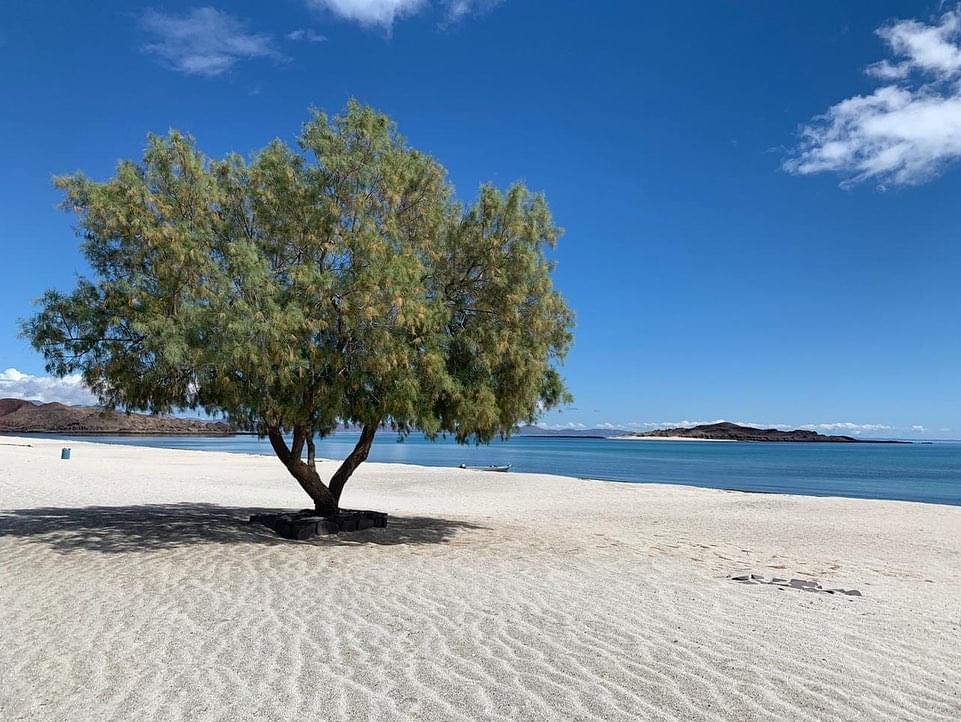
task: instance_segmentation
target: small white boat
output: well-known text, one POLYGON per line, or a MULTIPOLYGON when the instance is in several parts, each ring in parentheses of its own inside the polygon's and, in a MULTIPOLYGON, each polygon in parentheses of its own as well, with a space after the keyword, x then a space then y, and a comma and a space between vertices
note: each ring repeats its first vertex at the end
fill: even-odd
POLYGON ((512 465, 500 465, 478 466, 470 466, 465 464, 461 464, 460 467, 462 469, 480 471, 502 472, 506 472, 510 471, 512 465))

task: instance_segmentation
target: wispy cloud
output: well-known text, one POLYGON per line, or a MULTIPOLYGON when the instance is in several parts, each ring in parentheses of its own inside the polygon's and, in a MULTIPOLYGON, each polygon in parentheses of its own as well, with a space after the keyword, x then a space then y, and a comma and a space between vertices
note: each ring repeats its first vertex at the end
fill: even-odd
POLYGON ((445 11, 446 15, 444 24, 449 25, 454 24, 470 16, 487 12, 501 4, 504 0, 445 0, 445 11))
POLYGON ((313 43, 325 42, 328 39, 323 35, 311 29, 296 29, 296 30, 289 32, 286 37, 291 40, 298 41, 303 41, 313 43))
POLYGON ((166 14, 148 8, 141 18, 142 26, 154 39, 143 47, 144 51, 157 56, 170 68, 183 73, 208 77, 220 76, 229 71, 239 61, 253 59, 285 60, 284 56, 273 47, 272 35, 249 32, 245 23, 225 12, 212 7, 198 7, 182 15, 166 14))
POLYGON ((44 376, 36 376, 20 372, 13 367, 0 372, 0 398, 15 398, 47 402, 57 401, 68 404, 96 404, 97 400, 93 393, 84 384, 80 375, 69 375, 63 378, 44 376))
POLYGON ((851 422, 829 422, 831 423, 808 424, 804 424, 797 428, 821 432, 840 432, 856 434, 869 433, 886 432, 893 431, 894 427, 882 424, 859 424, 851 422))
POLYGON ((868 95, 856 95, 841 101, 801 128, 801 141, 783 165, 785 170, 802 175, 833 171, 843 177, 842 186, 874 180, 880 187, 917 184, 938 176, 947 165, 961 158, 961 8, 961 4, 929 24, 915 20, 900 20, 880 28, 877 33, 890 49, 892 56, 867 67, 865 72, 885 83, 868 95))
POLYGON ((446 26, 454 24, 472 15, 485 12, 500 4, 504 0, 443 0, 433 3, 428 0, 306 0, 308 6, 328 11, 342 19, 355 22, 363 26, 383 28, 389 32, 396 21, 409 17, 433 7, 438 7, 443 14, 442 26, 446 26))

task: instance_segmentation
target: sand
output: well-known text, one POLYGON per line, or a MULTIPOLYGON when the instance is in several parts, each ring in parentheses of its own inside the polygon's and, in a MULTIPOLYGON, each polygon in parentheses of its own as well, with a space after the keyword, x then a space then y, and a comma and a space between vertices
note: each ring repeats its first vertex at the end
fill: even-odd
POLYGON ((908 503, 747 494, 664 485, 632 485, 535 475, 366 463, 347 487, 344 505, 392 513, 392 527, 303 542, 287 542, 244 521, 253 510, 303 507, 305 498, 277 461, 266 457, 73 443, 73 460, 59 461, 60 442, 5 439, 0 447, 0 720, 303 719, 571 720, 700 719, 958 719, 961 711, 961 508, 908 503), (797 578, 861 592, 861 597, 738 583, 729 577, 752 572, 764 577, 797 578))

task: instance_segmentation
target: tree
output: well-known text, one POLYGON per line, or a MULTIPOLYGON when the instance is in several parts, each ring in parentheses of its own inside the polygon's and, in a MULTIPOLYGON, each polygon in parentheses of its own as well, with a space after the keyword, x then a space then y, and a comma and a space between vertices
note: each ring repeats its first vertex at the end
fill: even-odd
POLYGON ((377 430, 385 424, 403 433, 451 434, 460 442, 488 442, 569 397, 555 368, 570 345, 573 316, 551 283, 552 263, 545 255, 559 234, 543 197, 518 184, 503 193, 485 184, 473 206, 456 203, 443 168, 432 158, 409 147, 386 116, 353 102, 333 120, 318 112, 303 127, 296 150, 277 139, 247 161, 235 153, 216 161, 203 156, 192 138, 172 130, 166 137, 150 136, 142 162, 120 161, 112 179, 98 183, 79 173, 54 179, 65 195, 63 207, 78 214, 83 251, 95 275, 67 295, 50 290, 38 301, 40 312, 23 323, 23 333, 45 357, 48 372, 60 375, 79 372, 105 405, 158 413, 201 408, 269 438, 273 450, 323 515, 335 513, 346 481, 368 454, 377 430), (359 442, 325 485, 314 464, 314 439, 333 432, 339 421, 361 427, 359 442))

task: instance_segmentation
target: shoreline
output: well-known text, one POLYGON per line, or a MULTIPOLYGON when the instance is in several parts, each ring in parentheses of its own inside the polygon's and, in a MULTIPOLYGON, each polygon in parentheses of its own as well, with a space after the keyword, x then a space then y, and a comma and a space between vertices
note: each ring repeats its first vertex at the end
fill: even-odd
MULTIPOLYGON (((614 478, 601 475, 587 475, 573 471, 567 474, 550 471, 520 471, 511 469, 507 477, 516 478, 530 474, 540 476, 587 481, 599 481, 622 485, 637 485, 677 487, 684 488, 818 499, 844 499, 868 501, 885 501, 953 507, 961 507, 961 500, 948 499, 900 498, 891 493, 885 496, 868 496, 852 490, 848 493, 840 493, 835 489, 824 491, 802 488, 783 489, 755 488, 737 488, 736 481, 729 481, 723 486, 698 479, 668 480, 641 478, 614 478)), ((0 434, 0 438, 12 439, 16 441, 47 443, 71 443, 107 447, 122 447, 136 449, 213 454, 270 459, 282 467, 270 448, 265 446, 262 450, 233 449, 183 448, 95 440, 95 435, 30 435, 0 434)), ((429 470, 444 470, 457 473, 466 471, 453 461, 449 464, 418 464, 407 461, 385 460, 365 462, 361 468, 376 464, 391 467, 407 467, 429 470)), ((343 457, 318 456, 316 460, 330 463, 340 463, 343 457)), ((731 440, 709 440, 681 438, 675 440, 687 442, 701 441, 739 443, 731 440)), ((190 438, 198 435, 152 435, 143 435, 159 438, 190 438)), ((663 437, 642 437, 635 440, 672 441, 663 437)), ((796 443, 770 442, 795 447, 796 443)), ((202 436, 207 439, 222 438, 217 436, 202 436)), ((122 436, 114 433, 100 436, 122 436)), ((142 435, 126 435, 134 439, 142 435)), ((720 464, 724 461, 720 459, 716 462, 720 464)))
MULTIPOLYGON (((512 470, 505 473, 497 473, 479 469, 463 468, 459 466, 430 465, 393 461, 365 461, 358 470, 385 467, 389 469, 400 468, 406 473, 421 471, 429 473, 445 472, 455 474, 482 474, 484 478, 493 477, 516 481, 528 477, 536 477, 540 479, 607 484, 622 486, 655 487, 686 489, 711 493, 731 493, 814 500, 831 500, 841 502, 878 502, 940 507, 961 510, 961 504, 889 498, 849 496, 842 495, 777 491, 761 489, 740 489, 733 487, 708 486, 691 483, 660 481, 641 481, 545 472, 525 472, 512 470)), ((253 459, 266 460, 276 466, 280 477, 290 482, 296 487, 296 483, 274 454, 245 451, 227 451, 212 449, 185 449, 150 446, 124 445, 80 439, 72 441, 77 444, 104 448, 139 449, 175 454, 226 455, 232 457, 248 457, 253 459)), ((5 434, 0 436, 17 441, 38 441, 52 443, 71 439, 56 440, 33 436, 19 436, 5 434)), ((343 459, 338 458, 316 457, 317 464, 339 465, 343 459)), ((0 443, 0 447, 7 446, 18 448, 39 448, 32 444, 10 444, 0 443)), ((731 440, 704 440, 683 438, 684 441, 716 441, 730 443, 738 443, 731 440)), ((77 460, 75 456, 65 463, 77 460)))

